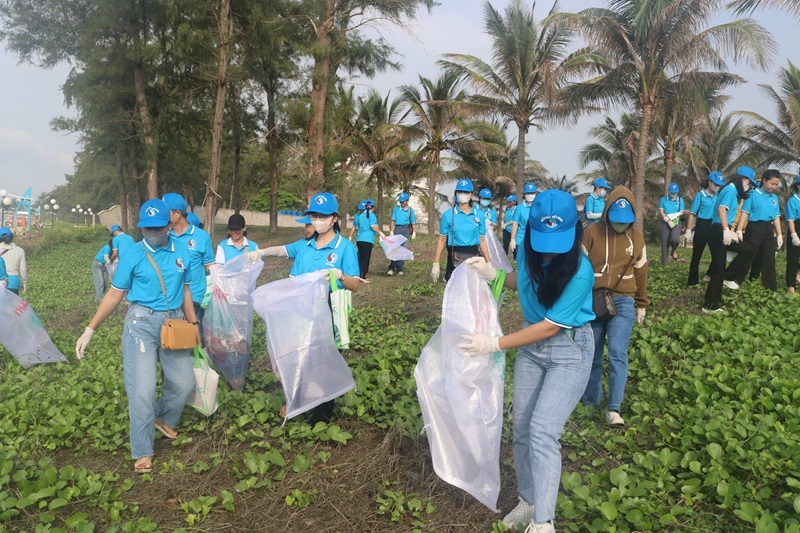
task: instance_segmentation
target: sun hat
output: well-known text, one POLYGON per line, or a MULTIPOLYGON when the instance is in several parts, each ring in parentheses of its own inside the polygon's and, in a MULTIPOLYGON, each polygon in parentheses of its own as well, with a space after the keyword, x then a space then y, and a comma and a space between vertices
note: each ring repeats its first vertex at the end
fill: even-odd
POLYGON ((144 228, 163 227, 169 224, 171 220, 169 206, 161 199, 151 199, 142 204, 139 215, 139 220, 136 227, 144 228))
POLYGON ((464 179, 458 181, 455 188, 455 192, 470 192, 470 193, 474 192, 474 186, 471 180, 464 179))
POLYGON ((743 167, 738 167, 736 173, 740 176, 748 178, 753 184, 757 185, 755 177, 756 176, 755 172, 752 168, 745 166, 741 166, 743 167))
POLYGON ((240 214, 232 214, 229 218, 227 225, 227 230, 239 230, 243 229, 246 225, 245 218, 240 214))
POLYGON ((542 253, 564 253, 573 248, 576 232, 575 228, 578 220, 576 203, 572 196, 567 192, 556 189, 551 189, 538 194, 530 207, 528 225, 530 229, 530 243, 533 250, 542 253))
POLYGON ((525 184, 523 189, 523 193, 535 193, 537 192, 537 188, 534 182, 529 182, 525 184))
POLYGON ((671 194, 675 194, 679 192, 679 187, 677 183, 670 183, 669 187, 668 188, 668 192, 671 194))
POLYGON ((634 222, 635 218, 633 207, 627 199, 623 198, 618 198, 609 206, 607 214, 609 222, 622 223, 630 223, 634 222))
POLYGON ((717 185, 721 186, 725 184, 723 174, 720 172, 716 171, 709 173, 708 180, 717 185))
POLYGON ((166 203, 170 210, 182 211, 186 211, 188 209, 188 205, 186 201, 183 196, 177 193, 167 193, 163 196, 162 200, 166 203))
POLYGON ((609 189, 613 189, 613 188, 608 182, 605 178, 597 178, 592 182, 593 186, 593 187, 597 188, 599 187, 609 189))
POLYGON ((306 211, 306 214, 316 213, 315 214, 329 215, 338 214, 338 201, 330 192, 324 192, 313 195, 306 211))
POLYGON ((482 198, 486 199, 490 199, 492 198, 492 194, 490 190, 487 188, 483 188, 479 193, 479 197, 482 198))

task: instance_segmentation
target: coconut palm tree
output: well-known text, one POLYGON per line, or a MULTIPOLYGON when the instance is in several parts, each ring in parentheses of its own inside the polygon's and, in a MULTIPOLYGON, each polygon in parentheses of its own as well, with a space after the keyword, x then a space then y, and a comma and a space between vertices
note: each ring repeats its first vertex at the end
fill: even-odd
POLYGON ((689 171, 700 184, 712 171, 718 171, 727 176, 732 175, 739 166, 755 166, 753 152, 746 150, 746 140, 744 139, 745 125, 742 119, 734 120, 733 114, 712 118, 707 125, 691 139, 687 152, 688 156, 689 171))
POLYGON ((724 54, 744 60, 753 67, 766 68, 775 50, 775 45, 768 32, 753 20, 737 20, 707 28, 710 19, 720 10, 720 0, 610 0, 608 9, 590 8, 575 14, 559 13, 557 17, 560 23, 580 31, 583 37, 606 58, 601 76, 574 85, 569 88, 569 99, 579 105, 596 104, 607 105, 622 104, 638 110, 641 114, 638 149, 635 161, 636 174, 633 187, 636 204, 636 226, 641 228, 644 203, 646 163, 651 142, 651 126, 672 87, 679 78, 707 66, 719 71, 725 70, 724 54))
POLYGON ((626 113, 621 116, 619 126, 611 117, 607 117, 603 123, 590 129, 588 134, 597 141, 584 146, 579 152, 579 161, 582 169, 594 164, 598 165, 593 171, 583 174, 588 184, 599 177, 604 177, 613 183, 630 186, 635 177, 635 159, 637 151, 637 133, 639 129, 638 118, 626 113))
POLYGON ((555 189, 567 192, 573 195, 578 194, 578 183, 572 179, 569 178, 564 174, 560 176, 553 175, 545 177, 541 181, 542 189, 555 189))
MULTIPOLYGON (((557 100, 559 86, 571 75, 582 73, 589 66, 586 48, 569 54, 572 31, 547 24, 537 24, 533 17, 534 1, 529 8, 520 0, 513 0, 502 15, 487 1, 484 5, 485 28, 492 40, 492 59, 491 64, 468 54, 444 54, 445 60, 439 62, 442 67, 469 81, 476 93, 471 100, 516 125, 518 132, 516 160, 516 191, 521 194, 525 179, 526 135, 531 127, 541 129, 546 123, 563 120, 572 115, 575 108, 563 106, 557 100)), ((550 14, 557 12, 559 4, 555 3, 550 14)))
POLYGON ((738 13, 750 13, 759 8, 773 8, 800 16, 800 0, 734 0, 726 7, 731 7, 738 13))

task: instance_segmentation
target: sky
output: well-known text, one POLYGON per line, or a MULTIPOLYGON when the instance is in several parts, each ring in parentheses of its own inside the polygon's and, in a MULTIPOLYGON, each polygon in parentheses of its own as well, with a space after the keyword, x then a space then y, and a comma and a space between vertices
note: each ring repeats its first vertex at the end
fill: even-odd
MULTIPOLYGON (((51 70, 20 64, 15 56, 0 47, 0 67, 5 83, 0 84, 0 101, 5 103, 0 109, 0 188, 20 196, 28 186, 32 186, 34 198, 66 182, 65 175, 72 173, 74 155, 79 148, 77 135, 51 131, 50 121, 57 116, 73 116, 75 111, 66 108, 61 88, 70 69, 66 64, 51 70)), ((391 27, 383 27, 376 30, 399 52, 402 71, 382 73, 371 80, 357 79, 352 82, 365 91, 371 86, 384 94, 406 84, 417 84, 419 74, 432 79, 438 75, 437 60, 445 53, 471 54, 488 61, 490 57, 490 42, 483 30, 483 0, 439 0, 440 5, 413 22, 407 31, 391 27)), ((729 70, 746 78, 750 82, 729 91, 733 97, 725 111, 743 110, 754 111, 774 121, 774 109, 758 90, 757 83, 768 83, 779 67, 786 66, 787 58, 800 65, 800 48, 796 44, 797 21, 784 14, 772 11, 764 11, 753 14, 773 35, 780 48, 769 73, 757 72, 729 62, 729 70)), ((581 147, 591 141, 586 134, 589 128, 602 122, 606 114, 599 113, 580 120, 578 124, 568 128, 550 128, 545 132, 529 131, 527 146, 528 157, 539 160, 553 175, 573 177, 580 171, 577 154, 581 147)), ((562 11, 573 11, 604 5, 600 0, 565 0, 560 3, 562 11)), ((536 7, 537 20, 544 17, 552 4, 541 0, 536 7)), ((499 10, 505 9, 507 0, 494 0, 493 5, 499 10)), ((516 139, 516 128, 510 128, 509 139, 516 139)), ((615 108, 607 113, 616 118, 621 112, 615 108)), ((731 16, 724 13, 715 23, 723 22, 731 16)))

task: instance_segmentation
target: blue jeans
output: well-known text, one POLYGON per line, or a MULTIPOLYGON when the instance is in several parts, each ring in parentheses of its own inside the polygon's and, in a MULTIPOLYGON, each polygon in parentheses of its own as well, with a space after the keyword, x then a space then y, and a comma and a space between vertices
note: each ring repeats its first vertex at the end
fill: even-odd
MULTIPOLYGON (((397 225, 394 229, 394 235, 401 235, 410 240, 410 225, 397 225)), ((404 268, 405 261, 390 261, 389 270, 393 270, 396 272, 403 272, 404 268)), ((402 247, 407 248, 409 247, 409 240, 408 240, 402 244, 402 247)))
MULTIPOLYGON (((194 359, 189 350, 177 351, 162 349, 160 345, 161 329, 167 313, 150 309, 133 303, 127 313, 123 329, 122 346, 124 381, 129 407, 131 452, 133 459, 152 456, 156 417, 172 427, 177 427, 187 399, 194 386, 194 359), (157 360, 161 361, 163 381, 161 398, 156 402, 157 360)), ((182 310, 169 312, 172 318, 183 318, 182 310)))
POLYGON ((92 260, 92 273, 95 292, 95 297, 98 302, 103 299, 106 289, 106 278, 108 277, 105 265, 96 260, 92 260))
POLYGON ((613 299, 617 312, 616 316, 607 321, 592 321, 591 325, 594 335, 594 356, 590 378, 581 401, 587 405, 598 406, 601 402, 603 395, 602 375, 605 344, 608 339, 608 352, 609 366, 607 410, 619 411, 622 403, 628 370, 628 347, 635 316, 634 301, 633 297, 619 296, 614 296, 613 299))
POLYGON ((518 481, 518 495, 528 503, 535 505, 534 522, 543 523, 555 518, 555 509, 561 473, 560 437, 565 423, 579 400, 586 386, 591 366, 594 343, 591 327, 587 324, 574 330, 575 338, 571 340, 562 330, 551 338, 518 348, 515 366, 513 398, 513 452, 518 481))

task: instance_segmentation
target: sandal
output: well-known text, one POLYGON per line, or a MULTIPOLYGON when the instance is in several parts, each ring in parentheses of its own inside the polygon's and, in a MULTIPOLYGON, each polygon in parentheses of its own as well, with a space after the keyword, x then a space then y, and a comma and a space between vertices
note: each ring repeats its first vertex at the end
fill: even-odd
POLYGON ((152 470, 152 457, 142 457, 144 458, 137 459, 134 464, 134 472, 138 474, 150 473, 152 470))
POLYGON ((154 424, 156 429, 162 433, 165 437, 171 440, 177 438, 178 434, 176 431, 162 420, 156 418, 154 424))

